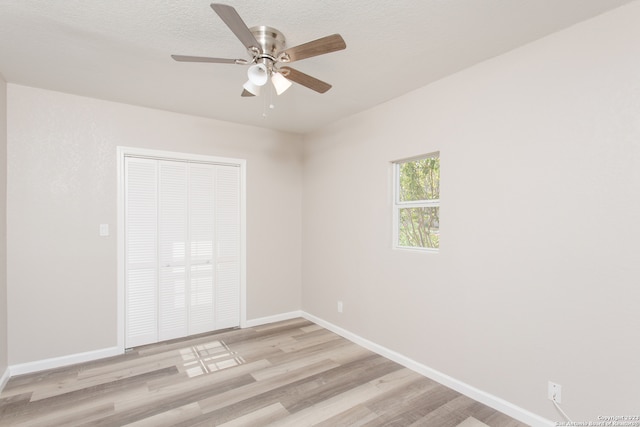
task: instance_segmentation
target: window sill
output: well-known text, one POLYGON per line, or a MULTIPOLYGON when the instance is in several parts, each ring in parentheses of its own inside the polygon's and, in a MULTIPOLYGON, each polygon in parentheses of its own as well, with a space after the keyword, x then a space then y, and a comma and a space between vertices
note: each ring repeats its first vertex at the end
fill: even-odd
POLYGON ((395 246, 391 249, 395 250, 409 252, 419 253, 423 253, 438 254, 439 252, 439 248, 435 249, 431 248, 409 247, 395 246))

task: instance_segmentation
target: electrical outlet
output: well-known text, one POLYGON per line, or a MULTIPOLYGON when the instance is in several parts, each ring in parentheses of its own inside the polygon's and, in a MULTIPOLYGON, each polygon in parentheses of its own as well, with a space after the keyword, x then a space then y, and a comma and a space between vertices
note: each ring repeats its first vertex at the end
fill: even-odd
POLYGON ((548 399, 549 399, 556 402, 557 403, 561 403, 561 385, 550 381, 548 383, 548 399))
POLYGON ((337 300, 337 309, 338 313, 342 313, 343 311, 343 303, 340 299, 338 302, 337 300))

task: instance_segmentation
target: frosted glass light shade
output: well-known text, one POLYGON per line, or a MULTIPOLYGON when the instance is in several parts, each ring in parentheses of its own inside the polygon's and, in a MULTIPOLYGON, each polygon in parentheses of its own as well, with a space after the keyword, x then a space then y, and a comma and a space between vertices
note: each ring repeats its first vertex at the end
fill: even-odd
POLYGON ((268 77, 268 69, 264 64, 260 63, 261 64, 256 64, 249 67, 248 72, 248 78, 254 85, 258 86, 262 86, 267 83, 268 77))
POLYGON ((260 86, 256 85, 249 80, 243 85, 244 89, 256 96, 259 96, 260 92, 260 86))
POLYGON ((278 72, 274 72, 272 75, 271 80, 273 84, 276 91, 277 95, 279 95, 286 91, 292 84, 292 82, 285 78, 282 74, 278 72))

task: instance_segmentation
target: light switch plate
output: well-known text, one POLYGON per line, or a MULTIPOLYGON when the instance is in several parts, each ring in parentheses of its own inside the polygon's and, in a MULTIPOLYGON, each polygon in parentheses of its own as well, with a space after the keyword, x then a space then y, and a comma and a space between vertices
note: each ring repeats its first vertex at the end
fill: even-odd
POLYGON ((99 235, 102 236, 109 236, 109 224, 100 224, 99 231, 99 235))

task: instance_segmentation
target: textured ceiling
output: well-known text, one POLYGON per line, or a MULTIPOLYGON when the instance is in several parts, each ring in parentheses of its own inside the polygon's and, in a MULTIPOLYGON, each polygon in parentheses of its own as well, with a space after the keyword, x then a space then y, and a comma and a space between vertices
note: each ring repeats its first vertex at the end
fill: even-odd
POLYGON ((246 65, 177 63, 170 58, 170 54, 240 58, 248 58, 245 49, 210 7, 210 0, 0 0, 0 72, 8 82, 298 133, 310 132, 341 118, 369 108, 472 65, 631 1, 627 0, 315 0, 223 0, 236 9, 248 26, 269 25, 285 33, 288 47, 339 32, 348 44, 345 50, 296 62, 291 66, 334 85, 329 92, 321 95, 297 84, 280 97, 241 98, 242 85, 246 80, 246 65), (273 102, 275 109, 268 109, 268 102, 273 102))

